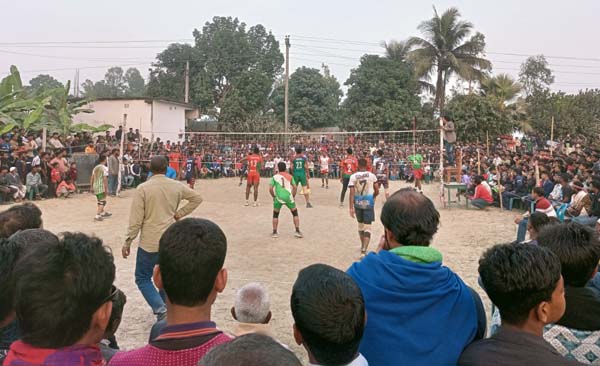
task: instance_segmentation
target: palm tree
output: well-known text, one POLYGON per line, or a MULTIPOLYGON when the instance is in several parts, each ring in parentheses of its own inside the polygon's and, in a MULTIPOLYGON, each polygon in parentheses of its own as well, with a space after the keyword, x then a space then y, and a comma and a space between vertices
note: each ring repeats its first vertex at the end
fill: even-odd
POLYGON ((414 63, 417 76, 427 81, 431 80, 431 76, 436 75, 435 87, 436 91, 434 105, 439 111, 443 111, 445 100, 445 92, 448 79, 454 73, 466 80, 482 80, 486 70, 491 69, 491 63, 478 55, 483 54, 485 47, 485 36, 478 32, 470 36, 473 29, 473 23, 460 20, 460 12, 455 8, 449 8, 440 16, 434 6, 434 17, 421 23, 418 28, 425 38, 415 37, 409 38, 408 45, 413 49, 409 53, 409 59, 414 63))
POLYGON ((499 74, 492 77, 485 77, 481 82, 482 93, 487 96, 492 96, 498 98, 502 105, 507 102, 513 101, 522 90, 522 86, 514 78, 507 74, 499 74))
POLYGON ((385 50, 385 55, 387 58, 405 62, 407 59, 410 48, 407 41, 401 41, 391 40, 389 43, 384 41, 380 44, 385 50))

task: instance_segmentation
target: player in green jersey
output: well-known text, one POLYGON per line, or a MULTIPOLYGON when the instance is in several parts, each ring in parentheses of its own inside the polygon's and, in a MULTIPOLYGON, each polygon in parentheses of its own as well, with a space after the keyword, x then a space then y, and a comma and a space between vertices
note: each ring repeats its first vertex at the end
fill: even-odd
POLYGON ((277 239, 278 235, 277 230, 280 210, 284 205, 289 208, 293 216, 293 220, 296 230, 294 236, 301 239, 304 235, 300 232, 298 210, 295 203, 294 198, 297 190, 297 186, 294 178, 290 174, 286 172, 286 162, 278 162, 278 172, 271 178, 269 191, 274 200, 273 217, 273 230, 272 237, 277 239))
POLYGON ((296 185, 302 185, 303 189, 303 193, 305 197, 306 203, 306 208, 312 208, 309 197, 310 193, 309 180, 309 176, 308 165, 306 156, 302 154, 304 150, 300 147, 295 147, 296 155, 292 162, 293 177, 296 185))
POLYGON ((417 191, 422 193, 422 189, 421 182, 424 173, 422 167, 423 157, 420 153, 416 153, 416 154, 409 156, 408 159, 411 165, 413 171, 415 188, 417 191))
POLYGON ((108 187, 107 179, 108 175, 108 169, 106 166, 106 156, 100 154, 99 158, 98 163, 92 172, 90 180, 91 188, 91 192, 96 196, 97 200, 97 213, 94 219, 96 221, 101 221, 105 218, 111 216, 111 212, 105 211, 105 207, 107 203, 106 196, 108 191, 107 187, 108 187))

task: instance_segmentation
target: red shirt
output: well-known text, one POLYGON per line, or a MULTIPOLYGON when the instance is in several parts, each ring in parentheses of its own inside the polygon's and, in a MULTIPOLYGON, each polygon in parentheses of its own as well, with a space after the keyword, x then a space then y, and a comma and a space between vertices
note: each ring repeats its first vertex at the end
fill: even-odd
POLYGON ((493 199, 491 194, 482 184, 478 184, 475 189, 475 193, 472 199, 476 199, 480 198, 489 203, 493 203, 493 199))
POLYGON ((263 161, 262 157, 258 155, 253 154, 248 156, 247 160, 248 164, 248 171, 251 173, 257 173, 259 168, 263 161))
POLYGON ((340 164, 342 168, 342 172, 344 176, 349 176, 353 174, 358 171, 358 161, 355 156, 349 155, 348 155, 340 164))
POLYGON ((51 181, 54 183, 59 183, 62 179, 61 175, 58 169, 54 168, 52 168, 51 173, 51 181))

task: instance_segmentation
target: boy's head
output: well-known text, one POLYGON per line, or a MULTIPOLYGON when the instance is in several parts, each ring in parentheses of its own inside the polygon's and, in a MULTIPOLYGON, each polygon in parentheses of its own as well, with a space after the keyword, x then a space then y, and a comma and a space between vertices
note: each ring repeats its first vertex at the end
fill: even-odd
POLYGON ((534 187, 532 191, 532 198, 536 200, 545 196, 545 192, 543 188, 541 187, 534 187))
POLYGON ((358 159, 358 168, 361 170, 365 170, 367 167, 367 160, 363 158, 359 158, 361 159, 358 159))
POLYGON ((224 290, 227 280, 227 271, 223 268, 227 247, 227 240, 222 230, 214 223, 208 220, 196 218, 188 218, 177 222, 169 227, 162 236, 159 243, 159 249, 158 264, 154 271, 154 280, 158 287, 165 290, 169 303, 187 307, 198 307, 206 304, 210 306, 215 301, 217 294, 224 290))
POLYGON ((0 238, 7 238, 20 230, 33 229, 38 229, 42 227, 42 212, 34 203, 24 203, 22 204, 13 206, 7 210, 0 213, 0 238))
POLYGON ((527 224, 527 229, 530 235, 530 239, 538 239, 539 233, 546 225, 550 224, 550 219, 545 213, 541 212, 535 212, 530 215, 527 224))
POLYGON ((79 233, 63 233, 60 243, 33 247, 19 262, 15 270, 16 285, 15 298, 15 307, 21 331, 21 341, 38 348, 60 348, 80 344, 95 344, 101 340, 109 321, 112 308, 112 286, 115 276, 115 268, 112 255, 100 239, 79 233))
POLYGON ((238 337, 231 341, 213 348, 203 358, 199 363, 200 366, 221 366, 225 365, 230 366, 301 366, 301 363, 296 356, 292 352, 270 337, 260 334, 252 333, 238 337))
POLYGON ((380 158, 381 157, 384 155, 384 151, 382 149, 378 149, 380 150, 377 150, 377 154, 380 158))
POLYGON ((278 171, 281 172, 285 172, 287 168, 287 166, 285 162, 279 162, 277 166, 278 167, 278 171))
POLYGON ((558 321, 564 313, 565 309, 564 287, 561 272, 559 259, 550 251, 537 245, 525 244, 501 244, 488 249, 479 260, 479 272, 484 288, 490 299, 499 309, 503 323, 521 327, 528 322, 542 327, 546 324, 558 321))
POLYGON ((355 359, 358 353, 358 348, 363 335, 366 316, 364 300, 360 289, 349 275, 328 265, 320 264, 315 264, 301 270, 293 287, 291 298, 291 308, 294 321, 294 336, 298 344, 303 344, 311 357, 311 362, 326 365, 341 365, 350 363, 355 359))
POLYGON ((254 147, 253 149, 253 153, 255 154, 259 154, 260 151, 258 147, 254 147))
POLYGON ((296 155, 297 154, 301 154, 303 151, 302 147, 299 147, 299 146, 295 148, 296 155))
POLYGON ((353 154, 353 149, 349 147, 346 151, 348 152, 346 153, 350 155, 353 154))
POLYGON ((538 244, 548 249, 556 255, 560 260, 564 282, 566 286, 580 287, 584 287, 591 278, 595 275, 600 257, 600 243, 596 234, 591 228, 573 222, 566 224, 548 226, 543 229, 538 236, 538 244))

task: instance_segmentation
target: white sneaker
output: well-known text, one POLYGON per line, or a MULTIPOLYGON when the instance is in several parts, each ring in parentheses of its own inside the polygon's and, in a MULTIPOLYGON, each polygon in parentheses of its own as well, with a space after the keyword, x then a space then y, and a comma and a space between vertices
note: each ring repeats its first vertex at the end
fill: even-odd
POLYGON ((99 215, 97 215, 94 217, 94 221, 103 221, 103 217, 99 215))
POLYGON ((249 205, 249 203, 247 200, 244 205, 246 207, 250 206, 249 205))
POLYGON ((298 238, 303 238, 303 234, 299 231, 296 231, 294 234, 295 237, 298 238))
POLYGON ((278 233, 277 232, 273 232, 271 237, 274 238, 278 238, 278 233))
POLYGON ((254 207, 258 207, 258 202, 254 201, 256 202, 253 202, 252 206, 254 207))

